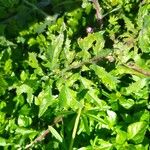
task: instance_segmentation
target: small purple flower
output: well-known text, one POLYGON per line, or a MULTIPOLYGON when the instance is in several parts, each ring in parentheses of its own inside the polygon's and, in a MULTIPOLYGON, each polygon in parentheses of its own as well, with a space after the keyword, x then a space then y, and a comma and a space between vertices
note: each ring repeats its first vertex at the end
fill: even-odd
POLYGON ((87 33, 93 33, 93 31, 94 31, 92 27, 87 27, 86 30, 87 33))

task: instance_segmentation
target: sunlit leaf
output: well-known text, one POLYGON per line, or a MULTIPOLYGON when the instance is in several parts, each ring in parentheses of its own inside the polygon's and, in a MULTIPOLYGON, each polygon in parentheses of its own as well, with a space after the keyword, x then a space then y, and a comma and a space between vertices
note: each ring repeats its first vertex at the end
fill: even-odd
POLYGON ((103 67, 100 67, 96 65, 91 65, 90 68, 94 70, 96 74, 102 81, 105 86, 109 88, 108 89, 112 90, 113 88, 115 90, 117 86, 118 81, 116 77, 112 76, 111 74, 106 71, 105 70, 103 67))
POLYGON ((52 42, 49 46, 47 50, 47 53, 50 53, 48 54, 50 58, 49 57, 51 65, 51 67, 50 65, 51 69, 57 66, 59 64, 57 64, 59 57, 60 53, 62 50, 63 43, 64 39, 64 34, 62 33, 61 32, 58 36, 52 37, 52 42))
POLYGON ((22 93, 26 93, 27 95, 27 101, 30 105, 32 103, 33 99, 33 89, 29 86, 27 84, 23 84, 20 86, 18 86, 16 91, 17 95, 21 95, 22 93))
POLYGON ((98 141, 99 145, 94 147, 97 149, 98 148, 101 150, 111 150, 112 148, 112 144, 109 142, 102 139, 99 139, 98 141))
POLYGON ((147 81, 149 81, 145 78, 141 79, 129 85, 126 89, 128 95, 132 93, 136 94, 137 92, 137 95, 140 91, 141 90, 146 86, 147 86, 147 81), (137 87, 138 87, 138 88, 137 89, 137 87))
MULTIPOLYGON (((139 36, 138 40, 139 38, 139 47, 141 48, 142 52, 149 53, 150 51, 150 47, 149 49, 150 45, 150 41, 149 43, 150 37, 150 32, 149 34, 150 30, 150 26, 149 28, 150 20, 150 16, 149 15, 145 15, 147 16, 144 16, 143 26, 140 32, 139 36)), ((150 11, 150 8, 149 9, 150 11)))
POLYGON ((87 134, 90 135, 90 130, 88 120, 86 116, 82 116, 83 124, 84 124, 84 128, 87 134))
POLYGON ((143 121, 139 122, 136 122, 129 125, 127 131, 127 135, 128 139, 133 141, 138 144, 139 143, 141 143, 143 141, 145 134, 148 124, 145 122, 141 122, 143 121))
POLYGON ((123 144, 127 139, 127 133, 125 131, 119 130, 118 132, 117 130, 116 143, 119 144, 123 144))
POLYGON ((80 47, 83 51, 87 51, 91 48, 93 48, 93 53, 96 55, 100 54, 101 51, 104 46, 103 32, 98 32, 90 34, 88 36, 83 39, 79 39, 78 42, 78 43, 80 47), (96 42, 95 43, 95 44, 92 43, 96 42))
POLYGON ((18 127, 15 131, 16 135, 17 134, 21 133, 22 135, 26 135, 30 136, 31 134, 33 136, 34 134, 34 136, 37 135, 38 132, 36 130, 23 128, 22 127, 18 127))
POLYGON ((36 53, 29 53, 29 62, 28 62, 30 66, 34 68, 38 68, 39 66, 38 61, 36 57, 37 57, 36 53))
POLYGON ((92 103, 96 103, 100 108, 100 109, 105 110, 109 109, 109 107, 106 102, 102 100, 98 97, 99 93, 99 91, 98 90, 93 88, 94 85, 93 82, 85 78, 80 77, 80 79, 82 83, 84 88, 87 89, 88 89, 86 94, 85 97, 88 101, 92 103))
POLYGON ((119 100, 119 104, 125 108, 125 109, 129 109, 135 104, 134 100, 130 99, 128 99, 120 98, 119 100))
POLYGON ((107 116, 108 114, 107 119, 110 124, 110 126, 112 126, 116 124, 117 122, 117 115, 114 111, 108 110, 107 111, 107 116))
POLYGON ((26 116, 20 115, 18 118, 18 125, 21 127, 28 127, 30 124, 31 126, 32 120, 31 118, 26 116))
POLYGON ((54 99, 52 95, 51 89, 48 85, 44 90, 40 92, 37 98, 35 98, 35 104, 38 105, 39 105, 39 112, 38 116, 41 117, 43 115, 50 105, 54 103, 54 99))
POLYGON ((63 140, 59 133, 51 126, 48 127, 49 130, 56 139, 60 142, 64 141, 63 140))
POLYGON ((123 20, 124 18, 126 28, 130 31, 133 32, 135 32, 136 31, 134 25, 129 18, 124 15, 123 16, 123 20))
POLYGON ((76 100, 76 93, 72 90, 66 85, 64 85, 61 90, 58 99, 59 97, 59 103, 60 107, 66 109, 70 107, 74 109, 78 108, 79 104, 80 105, 76 100))
POLYGON ((28 75, 29 74, 25 73, 25 71, 22 71, 20 75, 21 80, 24 81, 27 79, 28 75))
POLYGON ((19 0, 0 0, 0 149, 10 149, 14 150, 29 149, 40 149, 45 150, 49 149, 92 150, 149 150, 149 134, 150 130, 149 123, 150 119, 149 84, 150 52, 150 7, 149 0, 123 0, 63 0, 23 0, 23 2, 19 0))
POLYGON ((4 69, 6 72, 6 73, 10 73, 10 72, 12 68, 12 60, 10 59, 8 59, 5 64, 4 69))
POLYGON ((0 146, 6 146, 7 144, 6 139, 5 139, 1 137, 0 138, 0 146))
POLYGON ((137 22, 139 27, 142 28, 142 26, 144 21, 144 17, 148 15, 149 14, 150 6, 150 5, 144 5, 141 7, 140 8, 138 12, 138 18, 137 22))
POLYGON ((103 119, 94 115, 87 113, 85 114, 89 117, 90 117, 96 121, 102 123, 103 124, 107 124, 107 122, 103 119))

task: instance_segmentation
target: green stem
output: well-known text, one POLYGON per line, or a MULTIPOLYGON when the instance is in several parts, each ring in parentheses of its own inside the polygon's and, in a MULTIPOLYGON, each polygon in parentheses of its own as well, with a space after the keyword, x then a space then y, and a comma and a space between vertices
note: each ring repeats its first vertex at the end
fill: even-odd
POLYGON ((103 17, 101 18, 103 18, 109 14, 119 10, 122 8, 120 7, 116 7, 118 8, 115 8, 107 13, 103 15, 103 17))
POLYGON ((72 150, 73 148, 74 141, 76 134, 79 122, 82 108, 79 108, 77 117, 76 118, 73 131, 72 134, 71 142, 70 143, 69 150, 72 150))

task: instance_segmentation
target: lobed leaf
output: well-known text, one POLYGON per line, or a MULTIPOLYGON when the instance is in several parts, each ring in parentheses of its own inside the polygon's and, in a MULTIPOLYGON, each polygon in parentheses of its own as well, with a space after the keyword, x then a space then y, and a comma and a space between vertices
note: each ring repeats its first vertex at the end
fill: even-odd
POLYGON ((105 70, 104 68, 96 65, 91 65, 90 67, 93 71, 94 69, 95 74, 99 77, 104 85, 110 90, 116 90, 118 81, 116 77, 112 76, 111 74, 106 71, 105 70))

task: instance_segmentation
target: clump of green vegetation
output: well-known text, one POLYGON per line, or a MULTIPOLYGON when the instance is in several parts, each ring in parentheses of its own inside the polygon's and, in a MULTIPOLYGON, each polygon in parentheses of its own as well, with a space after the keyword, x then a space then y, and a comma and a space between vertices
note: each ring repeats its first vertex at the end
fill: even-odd
POLYGON ((74 150, 149 150, 149 144, 150 129, 149 125, 150 117, 149 111, 150 107, 149 97, 150 87, 150 25, 150 5, 149 1, 131 0, 104 0, 100 1, 96 0, 48 0, 44 1, 36 0, 27 1, 27 0, 18 1, 14 0, 6 1, 0 0, 0 148, 5 149, 38 149, 47 150, 47 149, 74 150))

